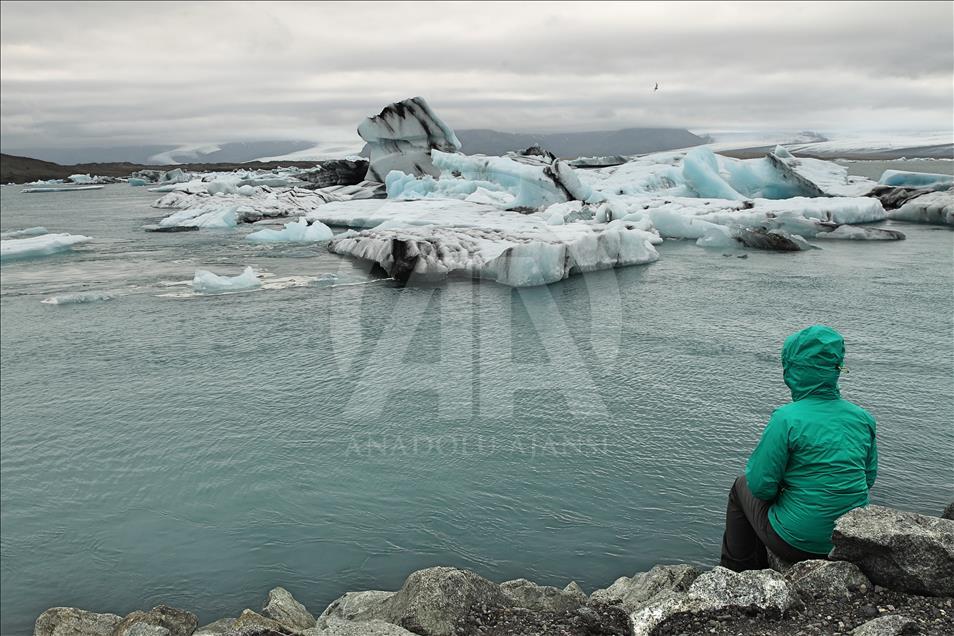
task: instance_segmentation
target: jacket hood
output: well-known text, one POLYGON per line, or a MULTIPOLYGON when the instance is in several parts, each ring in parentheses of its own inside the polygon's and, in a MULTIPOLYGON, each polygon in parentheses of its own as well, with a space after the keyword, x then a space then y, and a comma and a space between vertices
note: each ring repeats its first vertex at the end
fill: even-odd
POLYGON ((832 328, 822 325, 813 325, 789 336, 785 341, 782 350, 783 377, 795 401, 810 397, 825 399, 839 399, 838 381, 845 354, 844 340, 840 334, 832 328))

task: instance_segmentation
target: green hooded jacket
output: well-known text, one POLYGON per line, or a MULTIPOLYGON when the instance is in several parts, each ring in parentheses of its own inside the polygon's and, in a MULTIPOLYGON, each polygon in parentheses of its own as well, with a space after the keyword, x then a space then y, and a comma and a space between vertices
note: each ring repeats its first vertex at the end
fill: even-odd
POLYGON ((790 545, 809 553, 826 554, 832 549, 831 537, 836 519, 850 510, 868 504, 868 493, 875 481, 877 469, 876 421, 865 409, 839 397, 838 380, 844 360, 844 341, 839 333, 827 326, 815 325, 789 336, 782 347, 783 378, 791 392, 793 401, 775 410, 747 464, 746 479, 751 492, 758 498, 773 503, 769 511, 769 520, 776 533, 790 545))

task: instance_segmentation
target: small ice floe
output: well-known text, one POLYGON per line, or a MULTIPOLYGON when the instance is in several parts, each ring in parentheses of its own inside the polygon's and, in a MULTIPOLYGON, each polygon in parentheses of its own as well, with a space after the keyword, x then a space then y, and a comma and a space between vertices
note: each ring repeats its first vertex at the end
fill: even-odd
POLYGON ((46 234, 24 238, 5 239, 0 242, 0 261, 31 258, 50 255, 71 250, 73 245, 91 241, 91 237, 80 235, 73 235, 65 233, 46 234))
POLYGON ((331 240, 334 236, 333 231, 326 225, 317 220, 309 224, 305 217, 300 217, 298 220, 284 224, 284 229, 280 230, 270 229, 264 229, 248 234, 247 239, 254 242, 315 242, 331 240))
POLYGON ((69 293, 52 296, 41 301, 43 304, 56 305, 63 305, 84 304, 102 302, 108 301, 114 299, 116 295, 106 292, 79 292, 77 293, 69 293))
POLYGON ((191 285, 195 292, 203 294, 212 294, 249 291, 262 287, 262 282, 253 268, 249 266, 243 270, 242 274, 232 277, 218 275, 206 270, 196 270, 191 285))
POLYGON ((14 230, 0 233, 0 240, 4 240, 37 236, 47 234, 49 233, 45 227, 39 226, 18 230, 14 230))

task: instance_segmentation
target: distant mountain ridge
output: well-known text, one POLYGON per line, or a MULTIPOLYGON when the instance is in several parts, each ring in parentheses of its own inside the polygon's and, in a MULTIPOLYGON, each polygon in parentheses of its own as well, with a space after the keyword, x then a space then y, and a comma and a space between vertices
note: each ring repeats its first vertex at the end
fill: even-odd
MULTIPOLYGON (((630 128, 613 131, 555 133, 511 133, 485 129, 467 129, 456 132, 463 145, 462 151, 467 154, 502 155, 509 151, 522 150, 535 143, 563 158, 638 154, 693 146, 705 143, 704 139, 684 129, 668 128, 630 128)), ((26 156, 63 165, 93 163, 128 163, 144 165, 173 165, 179 163, 239 163, 267 159, 284 160, 313 160, 319 157, 307 157, 306 151, 316 146, 315 142, 301 141, 256 141, 217 144, 171 145, 154 145, 25 150, 21 149, 4 149, 4 154, 26 156)))
POLYGON ((262 157, 288 154, 311 147, 315 142, 273 140, 269 141, 235 142, 218 144, 172 145, 150 145, 28 150, 22 149, 4 149, 4 154, 15 156, 26 156, 63 165, 93 163, 131 163, 149 166, 172 165, 180 163, 242 163, 256 160, 262 157))
POLYGON ((468 129, 455 131, 462 144, 461 152, 468 154, 502 155, 509 151, 521 150, 536 144, 562 158, 594 156, 629 155, 691 147, 705 143, 704 139, 684 129, 674 128, 629 128, 621 130, 559 133, 509 133, 486 129, 468 129))

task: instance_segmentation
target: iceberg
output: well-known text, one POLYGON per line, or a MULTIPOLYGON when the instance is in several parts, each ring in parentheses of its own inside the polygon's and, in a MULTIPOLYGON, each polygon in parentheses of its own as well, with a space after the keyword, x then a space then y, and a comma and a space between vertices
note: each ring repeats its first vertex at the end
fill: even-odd
POLYGON ((954 191, 938 191, 923 194, 904 203, 900 208, 888 212, 887 214, 890 219, 910 222, 954 226, 954 191))
POLYGON ((382 182, 388 173, 395 170, 410 174, 437 176, 438 172, 431 160, 431 149, 452 152, 458 151, 461 145, 453 130, 436 115, 422 97, 415 97, 388 105, 377 115, 366 119, 358 127, 357 132, 368 144, 371 156, 367 174, 368 178, 382 182))
POLYGON ((954 175, 912 172, 895 170, 886 170, 877 183, 883 185, 914 188, 921 188, 944 189, 954 187, 954 175))
POLYGON ((191 285, 195 292, 205 294, 211 294, 248 291, 256 289, 262 286, 262 282, 253 268, 249 266, 243 270, 242 274, 232 277, 218 275, 206 270, 196 270, 191 285))
POLYGON ((571 223, 551 226, 543 217, 503 211, 492 206, 453 200, 420 200, 400 202, 378 202, 374 210, 367 201, 324 205, 312 215, 343 219, 342 208, 352 208, 348 225, 374 225, 373 229, 333 239, 329 245, 330 251, 374 262, 399 281, 406 282, 413 276, 417 279, 441 279, 453 274, 491 280, 507 285, 520 287, 548 284, 582 272, 653 262, 659 258, 654 246, 660 237, 621 221, 608 224, 571 223))
POLYGON ((309 224, 305 217, 301 217, 296 221, 284 224, 284 230, 265 229, 249 234, 246 239, 256 242, 315 242, 331 240, 334 235, 330 228, 319 221, 315 221, 309 224))
POLYGON ((50 255, 71 250, 74 245, 90 241, 93 238, 82 235, 74 235, 66 233, 45 234, 28 238, 17 238, 0 241, 0 260, 4 261, 18 259, 32 258, 50 255))

